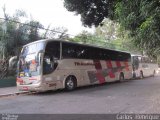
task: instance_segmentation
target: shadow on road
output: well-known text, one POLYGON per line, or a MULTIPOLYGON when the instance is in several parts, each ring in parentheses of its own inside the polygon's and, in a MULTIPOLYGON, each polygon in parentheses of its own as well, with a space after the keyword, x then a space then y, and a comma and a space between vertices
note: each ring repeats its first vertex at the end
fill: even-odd
MULTIPOLYGON (((110 87, 114 87, 124 84, 128 82, 132 82, 132 80, 126 80, 123 82, 116 82, 118 81, 114 82, 109 82, 101 84, 97 84, 84 86, 82 87, 78 87, 74 90, 72 91, 68 91, 64 89, 55 90, 51 90, 43 92, 39 92, 35 93, 34 94, 35 95, 41 96, 46 95, 44 96, 48 95, 63 94, 69 93, 69 94, 73 93, 88 91, 86 92, 93 91, 91 92, 96 91, 97 91, 97 87, 99 91, 100 90, 104 90, 109 88, 110 87)), ((33 95, 33 94, 31 94, 29 95, 33 95)))

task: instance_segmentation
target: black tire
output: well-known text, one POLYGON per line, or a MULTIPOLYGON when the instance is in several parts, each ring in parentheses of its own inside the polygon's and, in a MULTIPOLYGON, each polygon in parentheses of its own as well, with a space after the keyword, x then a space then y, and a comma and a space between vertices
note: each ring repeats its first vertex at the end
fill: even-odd
POLYGON ((155 71, 154 69, 152 77, 153 76, 154 78, 155 75, 155 71))
POLYGON ((119 77, 119 81, 122 82, 124 81, 124 74, 122 72, 119 77))
POLYGON ((132 78, 133 76, 133 79, 136 79, 136 73, 134 71, 132 78))
POLYGON ((77 81, 75 77, 73 76, 68 76, 66 79, 65 84, 65 88, 67 91, 71 91, 75 89, 77 86, 77 81))
POLYGON ((141 70, 140 75, 140 79, 143 79, 144 78, 143 73, 141 70))

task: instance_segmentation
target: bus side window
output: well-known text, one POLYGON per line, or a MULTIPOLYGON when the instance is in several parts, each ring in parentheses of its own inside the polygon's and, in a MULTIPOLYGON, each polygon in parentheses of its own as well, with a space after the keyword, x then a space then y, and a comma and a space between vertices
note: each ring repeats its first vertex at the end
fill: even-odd
POLYGON ((43 73, 46 74, 50 73, 53 69, 53 66, 51 60, 49 56, 45 56, 43 62, 43 73))
POLYGON ((46 55, 50 55, 49 56, 52 60, 53 55, 55 57, 53 58, 59 59, 60 57, 60 43, 58 42, 48 42, 46 46, 45 53, 46 55))
POLYGON ((43 73, 45 74, 49 74, 53 72, 56 68, 58 65, 58 61, 56 60, 59 60, 60 56, 60 44, 61 43, 57 42, 53 41, 55 42, 48 42, 46 46, 44 57, 43 62, 43 73))
POLYGON ((43 62, 43 69, 44 73, 43 71, 44 74, 48 74, 54 71, 58 65, 57 58, 55 58, 51 56, 45 56, 43 62))

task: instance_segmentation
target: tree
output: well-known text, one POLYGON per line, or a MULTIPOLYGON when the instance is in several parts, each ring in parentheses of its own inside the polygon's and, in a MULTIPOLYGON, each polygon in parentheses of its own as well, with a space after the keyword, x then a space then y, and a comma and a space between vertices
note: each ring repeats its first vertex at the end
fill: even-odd
MULTIPOLYGON (((48 31, 47 30, 45 34, 46 38, 55 38, 64 39, 68 39, 69 37, 68 33, 67 35, 68 29, 67 28, 61 27, 55 27, 57 28, 52 28, 52 29, 48 31)), ((48 26, 48 30, 49 28, 51 26, 48 26)))
POLYGON ((39 32, 39 29, 43 28, 43 26, 40 22, 32 20, 32 22, 31 20, 28 24, 27 22, 27 26, 29 23, 29 31, 28 29, 29 33, 27 44, 29 42, 31 42, 41 39, 39 32))
POLYGON ((102 22, 104 18, 109 17, 109 18, 113 18, 114 14, 113 15, 114 7, 114 3, 115 5, 114 1, 116 0, 64 0, 64 5, 67 9, 69 11, 77 13, 75 14, 80 14, 81 16, 81 20, 84 26, 85 25, 90 26, 94 25, 97 26, 102 22))
POLYGON ((68 39, 70 40, 70 41, 82 43, 87 44, 93 43, 92 36, 91 34, 84 30, 82 32, 73 38, 68 39))
POLYGON ((27 43, 35 41, 42 38, 41 37, 39 30, 41 28, 43 28, 43 26, 40 22, 32 20, 30 21, 26 21, 25 23, 21 23, 21 18, 27 17, 27 14, 22 10, 16 10, 16 11, 12 16, 7 14, 6 12, 6 8, 4 6, 3 10, 4 16, 4 20, 1 20, 0 23, 0 51, 0 59, 4 59, 9 57, 10 56, 18 55, 22 46, 27 43))
POLYGON ((0 26, 0 28, 2 32, 0 32, 0 35, 1 39, 0 37, 1 46, 0 46, 2 50, 0 53, 1 53, 0 59, 4 59, 11 55, 13 55, 15 51, 14 51, 16 48, 19 41, 18 36, 18 23, 14 22, 15 21, 19 21, 20 17, 25 17, 26 15, 24 11, 18 10, 17 10, 13 16, 9 16, 6 12, 6 8, 4 6, 3 10, 4 16, 4 20, 1 20, 0 23, 1 28, 0 26))
POLYGON ((131 35, 134 39, 134 44, 140 48, 144 48, 143 49, 147 54, 152 56, 155 57, 160 54, 160 47, 159 49, 160 44, 159 39, 160 41, 160 31, 159 27, 160 13, 159 15, 160 9, 160 5, 159 1, 155 0, 150 1, 148 0, 137 0, 133 1, 128 1, 127 4, 123 1, 118 2, 116 8, 116 13, 119 23, 127 29, 129 29, 131 32, 130 36, 131 35))
POLYGON ((119 32, 118 30, 120 29, 120 25, 116 22, 113 21, 109 19, 104 19, 103 23, 102 21, 103 26, 98 26, 96 29, 96 33, 98 36, 105 37, 103 38, 107 41, 111 41, 114 40, 118 38, 120 33, 119 32))
MULTIPOLYGON (((39 39, 40 38, 39 29, 39 28, 43 26, 38 22, 36 21, 29 21, 29 23, 27 22, 24 24, 23 25, 20 21, 21 17, 26 17, 26 13, 24 11, 20 10, 18 10, 11 16, 6 13, 6 10, 4 6, 3 11, 4 15, 4 19, 2 20, 1 18, 0 23, 0 79, 6 76, 8 76, 7 75, 9 71, 9 58, 12 56, 18 56, 18 52, 19 53, 21 48, 23 45, 28 43, 39 39)), ((15 71, 14 69, 14 72, 12 71, 13 74, 15 71)))
POLYGON ((129 35, 133 38, 135 46, 136 46, 143 49, 146 53, 155 57, 160 54, 160 47, 159 49, 160 44, 159 39, 160 41, 160 27, 159 29, 160 23, 159 24, 160 18, 160 2, 157 0, 128 0, 64 0, 64 5, 67 9, 69 11, 75 12, 76 14, 80 14, 82 22, 85 26, 89 26, 96 25, 94 26, 103 25, 101 24, 104 18, 108 18, 115 21, 119 22, 122 27, 126 30, 130 30, 129 35))
POLYGON ((126 30, 121 27, 119 23, 111 20, 109 19, 104 19, 103 24, 103 26, 98 26, 96 29, 96 36, 97 36, 101 37, 104 41, 113 46, 112 47, 110 46, 107 47, 118 50, 129 51, 133 53, 138 52, 138 49, 136 49, 130 36, 129 35, 129 31, 126 30))
POLYGON ((84 30, 85 31, 83 31, 79 34, 73 38, 69 38, 68 40, 73 42, 77 42, 80 43, 93 45, 102 47, 107 48, 115 49, 115 46, 111 43, 110 42, 105 40, 104 37, 100 36, 98 36, 98 35, 94 33, 92 34, 84 30))

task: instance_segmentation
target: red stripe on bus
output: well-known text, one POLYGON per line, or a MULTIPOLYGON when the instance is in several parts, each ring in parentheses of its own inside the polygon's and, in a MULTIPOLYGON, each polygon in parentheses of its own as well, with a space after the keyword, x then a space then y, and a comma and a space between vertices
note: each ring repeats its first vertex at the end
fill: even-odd
POLYGON ((101 65, 100 60, 96 60, 92 61, 94 62, 96 70, 97 70, 96 76, 99 81, 100 84, 105 82, 105 78, 100 71, 102 70, 102 66, 101 65))
POLYGON ((108 72, 110 73, 108 73, 110 77, 111 78, 115 78, 115 76, 113 72, 112 73, 112 69, 113 69, 111 61, 106 61, 107 69, 108 67, 111 71, 108 72))
POLYGON ((38 80, 35 78, 29 78, 29 80, 38 80))
POLYGON ((129 71, 129 67, 128 62, 124 62, 126 70, 127 71, 129 71))
POLYGON ((29 80, 37 80, 37 78, 29 78, 29 80))
POLYGON ((101 64, 99 60, 94 60, 94 62, 96 70, 102 70, 102 68, 101 64))
POLYGON ((28 87, 22 87, 22 89, 28 91, 29 90, 28 87))
POLYGON ((105 79, 103 75, 99 72, 97 72, 96 75, 97 79, 98 79, 100 84, 104 83, 105 81, 105 79))
POLYGON ((120 61, 116 61, 116 65, 118 68, 118 72, 121 72, 121 67, 120 69, 121 65, 120 61))
POLYGON ((116 61, 116 63, 117 67, 121 67, 121 65, 120 61, 116 61))

